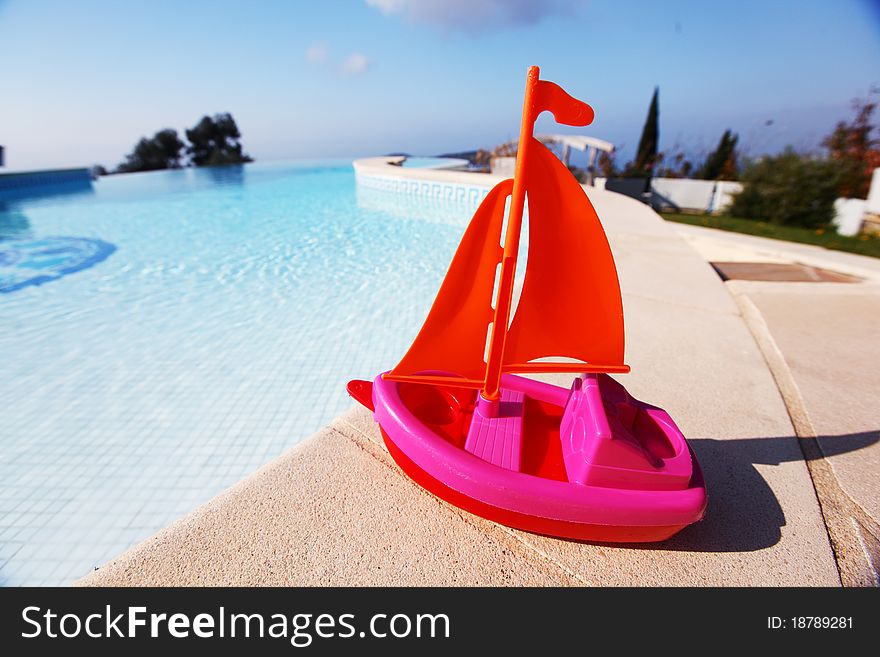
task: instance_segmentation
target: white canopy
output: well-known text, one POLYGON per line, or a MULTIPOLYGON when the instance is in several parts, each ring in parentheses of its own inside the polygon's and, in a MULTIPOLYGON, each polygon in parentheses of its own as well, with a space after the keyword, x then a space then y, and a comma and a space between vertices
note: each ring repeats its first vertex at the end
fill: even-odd
POLYGON ((581 135, 543 134, 535 137, 543 143, 557 143, 562 145, 562 162, 569 167, 570 152, 572 148, 587 152, 588 163, 587 168, 587 182, 591 185, 594 176, 597 157, 600 151, 610 153, 614 151, 614 145, 606 141, 597 138, 581 135))
MULTIPOLYGON (((539 141, 546 144, 562 144, 561 160, 568 168, 570 159, 571 148, 586 152, 587 156, 586 178, 588 184, 592 184, 596 169, 596 163, 599 152, 612 153, 615 149, 614 145, 609 142, 593 137, 581 135, 555 134, 541 134, 534 137, 539 141)), ((510 172, 505 171, 504 175, 511 173, 513 169, 512 161, 508 164, 510 172)), ((500 164, 497 169, 494 163, 492 172, 501 171, 500 164)), ((506 145, 513 146, 518 142, 514 141, 506 145)))
POLYGON ((544 143, 550 142, 555 143, 560 143, 564 147, 573 148, 582 151, 587 151, 590 149, 611 153, 614 149, 614 145, 606 141, 597 138, 581 135, 544 134, 542 135, 537 135, 536 139, 544 143))

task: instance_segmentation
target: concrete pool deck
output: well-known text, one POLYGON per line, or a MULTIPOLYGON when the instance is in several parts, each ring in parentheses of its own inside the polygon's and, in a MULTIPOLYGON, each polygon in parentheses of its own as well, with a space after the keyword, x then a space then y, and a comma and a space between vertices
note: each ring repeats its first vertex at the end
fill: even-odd
POLYGON ((689 438, 706 474, 710 497, 706 518, 663 544, 638 547, 582 544, 533 535, 488 522, 449 506, 411 483, 387 455, 369 412, 357 407, 198 509, 79 581, 82 586, 232 585, 839 585, 876 583, 877 416, 868 396, 876 387, 877 347, 866 326, 879 298, 872 282, 850 285, 844 302, 833 291, 844 284, 809 284, 817 291, 792 291, 791 284, 724 285, 707 262, 672 226, 642 204, 612 192, 587 190, 603 221, 617 261, 626 312, 627 360, 634 372, 622 378, 633 395, 667 408, 689 438), (815 347, 842 327, 849 331, 833 351, 815 347), (824 320, 851 312, 853 321, 827 327, 824 320), (815 310, 829 299, 835 308, 824 313, 815 310), (811 332, 796 330, 809 321, 811 332), (847 396, 843 387, 862 391, 847 396))

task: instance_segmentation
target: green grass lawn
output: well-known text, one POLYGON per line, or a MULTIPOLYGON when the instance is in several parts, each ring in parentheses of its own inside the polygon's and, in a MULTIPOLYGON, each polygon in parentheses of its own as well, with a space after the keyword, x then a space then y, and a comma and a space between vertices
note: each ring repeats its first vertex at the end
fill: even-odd
POLYGON ((761 221, 724 216, 700 215, 673 213, 660 213, 663 218, 670 221, 789 241, 816 245, 824 248, 843 251, 880 258, 880 238, 866 235, 855 237, 842 236, 832 231, 816 230, 798 227, 776 225, 761 221))

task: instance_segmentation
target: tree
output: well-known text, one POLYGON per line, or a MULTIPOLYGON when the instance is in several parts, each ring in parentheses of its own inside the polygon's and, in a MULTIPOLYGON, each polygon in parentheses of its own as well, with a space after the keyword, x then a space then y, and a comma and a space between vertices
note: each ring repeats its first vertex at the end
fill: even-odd
POLYGON ((609 152, 603 152, 599 154, 597 165, 600 175, 606 178, 612 178, 617 176, 618 172, 616 160, 616 150, 609 152))
POLYGON ((834 161, 802 155, 789 148, 779 155, 765 157, 758 161, 748 164, 741 179, 744 185, 743 191, 735 195, 733 202, 728 211, 730 215, 767 221, 774 224, 793 225, 814 228, 827 228, 833 216, 833 204, 838 195, 841 171, 834 161))
POLYGON ((878 105, 877 100, 870 97, 865 100, 855 100, 852 105, 857 116, 850 122, 839 121, 834 130, 822 143, 829 150, 829 157, 839 165, 841 171, 839 192, 841 196, 853 198, 867 198, 873 168, 880 167, 880 140, 874 136, 875 127, 872 122, 873 114, 878 105))
POLYGON ((204 116, 196 126, 186 131, 186 136, 191 145, 186 149, 192 164, 196 166, 211 166, 252 162, 252 158, 242 152, 242 147, 239 141, 241 135, 233 117, 229 113, 215 114, 214 117, 204 116))
POLYGON ((179 138, 176 130, 168 128, 157 132, 151 139, 141 138, 130 154, 126 156, 126 160, 117 167, 116 171, 121 173, 167 169, 180 168, 180 162, 181 152, 185 145, 179 138))
POLYGON ((659 113, 659 86, 655 88, 639 143, 635 160, 628 168, 627 175, 650 178, 657 160, 659 133, 658 123, 659 113))
POLYGON ((491 161, 491 153, 484 149, 477 149, 473 156, 471 160, 472 164, 479 166, 483 166, 488 167, 491 161))
POLYGON ((723 134, 715 150, 709 154, 702 165, 695 174, 695 178, 706 180, 735 180, 737 176, 737 155, 736 148, 739 136, 727 129, 723 134))
POLYGON ((658 153, 655 164, 655 172, 658 177, 671 178, 689 178, 693 171, 694 165, 688 158, 679 145, 675 145, 669 154, 662 152, 658 153))

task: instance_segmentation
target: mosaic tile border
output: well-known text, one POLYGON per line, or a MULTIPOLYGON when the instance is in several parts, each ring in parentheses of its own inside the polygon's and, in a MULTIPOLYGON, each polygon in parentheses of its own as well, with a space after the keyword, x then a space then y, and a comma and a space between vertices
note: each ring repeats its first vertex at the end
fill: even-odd
POLYGON ((468 185, 461 183, 407 178, 373 174, 356 171, 356 183, 365 188, 430 199, 452 205, 470 207, 476 207, 488 193, 492 185, 468 185))

